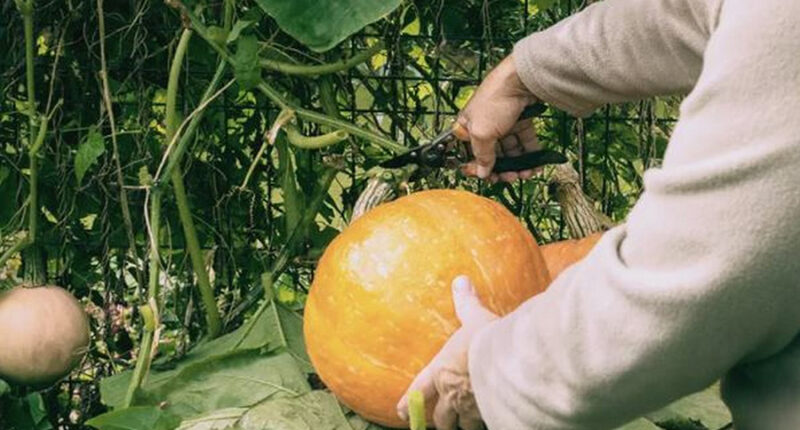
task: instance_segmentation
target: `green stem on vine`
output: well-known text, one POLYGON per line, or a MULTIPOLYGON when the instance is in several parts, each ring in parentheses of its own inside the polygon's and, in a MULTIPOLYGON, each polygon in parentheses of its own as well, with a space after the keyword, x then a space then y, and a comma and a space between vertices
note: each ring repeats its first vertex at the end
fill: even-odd
POLYGON ((206 312, 207 332, 209 338, 215 338, 220 334, 222 327, 220 316, 202 253, 184 185, 182 170, 177 165, 172 174, 172 182, 181 222, 183 229, 187 247, 197 281, 200 294, 206 312))
MULTIPOLYGON (((207 333, 210 338, 218 336, 221 331, 221 320, 205 265, 190 208, 180 167, 176 160, 170 179, 172 183, 186 242, 186 246, 197 281, 199 292, 204 305, 207 325, 207 333)), ((191 30, 185 29, 182 34, 171 65, 166 98, 166 141, 171 143, 178 129, 177 100, 177 94, 182 66, 192 34, 191 30)))
MULTIPOLYGON (((157 298, 159 294, 159 283, 160 265, 159 248, 161 200, 161 189, 153 189, 151 193, 149 221, 150 243, 149 266, 148 303, 157 303, 157 298)), ((130 382, 128 386, 122 408, 127 408, 133 405, 136 393, 142 383, 147 372, 152 351, 155 327, 149 327, 145 324, 140 344, 140 348, 130 382)))
POLYGON ((34 5, 34 0, 17 1, 18 8, 23 18, 25 39, 26 67, 26 83, 29 124, 29 163, 30 187, 28 203, 28 225, 27 240, 18 243, 20 250, 25 252, 23 259, 25 263, 24 279, 35 284, 43 283, 46 279, 46 271, 41 250, 36 244, 38 236, 38 217, 39 213, 38 198, 38 150, 43 142, 47 123, 46 117, 38 131, 35 94, 34 45, 34 25, 33 21, 34 5))
POLYGON ((339 169, 332 166, 326 166, 324 170, 320 175, 311 197, 303 215, 289 235, 277 258, 273 262, 269 271, 270 283, 274 283, 283 272, 291 259, 304 236, 303 232, 312 224, 323 203, 328 195, 328 191, 339 169))
POLYGON ((331 63, 313 65, 288 63, 269 59, 261 59, 259 63, 264 68, 282 73, 291 75, 312 76, 335 73, 349 69, 370 59, 379 52, 384 49, 384 44, 380 42, 351 57, 347 58, 331 63))
POLYGON ((288 142, 297 147, 305 149, 319 149, 334 145, 347 139, 349 135, 346 131, 340 130, 317 136, 305 136, 294 126, 290 124, 286 124, 283 128, 287 136, 288 142))
POLYGON ((300 240, 304 237, 302 233, 311 225, 325 200, 328 195, 328 191, 334 179, 340 168, 336 166, 326 166, 325 170, 320 174, 310 200, 304 211, 303 215, 289 235, 286 241, 268 271, 262 275, 263 288, 256 288, 252 289, 242 303, 229 314, 228 321, 233 320, 257 301, 266 290, 267 286, 272 286, 284 271, 294 255, 297 248, 300 244, 300 240))
MULTIPOLYGON (((298 117, 317 124, 346 131, 352 135, 357 136, 394 153, 406 151, 407 148, 390 139, 364 129, 352 123, 317 112, 302 108, 289 101, 262 79, 255 87, 282 109, 290 109, 295 111, 298 117)), ((226 48, 217 43, 209 36, 207 28, 194 13, 185 8, 181 10, 191 21, 192 26, 203 39, 226 61, 232 65, 236 65, 233 58, 226 48)))
MULTIPOLYGON (((155 186, 160 187, 166 183, 167 178, 171 178, 173 170, 178 166, 202 119, 204 110, 193 116, 181 135, 175 148, 170 154, 167 163, 165 167, 157 179, 155 186)), ((200 102, 200 106, 206 105, 213 95, 214 97, 214 93, 221 83, 227 63, 221 61, 218 65, 217 69, 202 97, 200 102)))

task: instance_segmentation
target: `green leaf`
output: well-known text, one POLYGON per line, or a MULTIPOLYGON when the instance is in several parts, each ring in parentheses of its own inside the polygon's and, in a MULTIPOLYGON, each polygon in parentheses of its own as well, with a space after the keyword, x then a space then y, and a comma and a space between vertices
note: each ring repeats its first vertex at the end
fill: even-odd
POLYGON ((103 136, 99 132, 96 127, 92 127, 89 132, 85 140, 79 145, 75 160, 75 173, 78 183, 80 184, 85 174, 88 170, 97 160, 105 152, 105 148, 103 136))
POLYGON ((237 42, 237 48, 234 57, 234 73, 238 83, 245 89, 250 89, 259 83, 261 76, 261 71, 258 54, 259 48, 258 41, 256 37, 252 35, 238 37, 237 42))
POLYGON ((183 420, 177 430, 225 430, 231 428, 248 409, 246 408, 228 408, 218 410, 189 419, 183 420))
POLYGON ((174 428, 180 423, 180 419, 156 406, 136 406, 125 409, 109 412, 95 417, 87 421, 86 425, 102 430, 169 430, 174 428))
POLYGON ((286 343, 286 347, 291 355, 295 358, 300 368, 306 373, 313 373, 314 369, 307 353, 303 332, 303 320, 301 316, 279 304, 273 304, 272 308, 276 310, 277 317, 280 324, 284 339, 286 343))
POLYGON ((715 384, 705 390, 683 398, 658 411, 648 415, 648 419, 658 424, 672 422, 684 422, 689 421, 698 422, 708 429, 715 430, 723 428, 732 422, 732 418, 730 412, 721 399, 719 393, 719 385, 715 384))
POLYGON ((236 430, 256 430, 269 429, 292 430, 316 430, 320 429, 333 430, 353 430, 335 398, 328 392, 318 390, 293 398, 285 398, 270 400, 257 405, 244 414, 237 424, 236 430))
POLYGON ((0 379, 0 397, 2 397, 9 392, 10 392, 10 387, 7 382, 2 379, 0 379))
POLYGON ((10 173, 10 169, 5 166, 0 166, 0 185, 2 185, 3 184, 10 173))
POLYGON ((286 236, 290 235, 300 220, 305 205, 304 196, 297 182, 296 173, 292 157, 291 151, 285 138, 279 137, 276 143, 279 161, 279 173, 281 189, 283 194, 286 236))
MULTIPOLYGON (((237 351, 265 348, 270 350, 274 350, 285 347, 283 336, 274 329, 279 325, 275 321, 274 313, 265 311, 235 331, 208 342, 196 346, 179 361, 175 362, 156 362, 149 374, 144 389, 153 389, 172 382, 180 373, 186 367, 212 359, 237 351), (248 324, 253 325, 248 332, 248 324)), ((126 371, 103 379, 100 383, 101 400, 106 405, 113 408, 119 408, 123 403, 132 372, 126 371)))
POLYGON ((400 5, 401 0, 256 0, 259 6, 268 14, 274 18, 281 29, 313 50, 319 52, 323 52, 330 49, 349 36, 371 23, 390 13, 400 5))
POLYGON ((557 0, 533 0, 532 4, 536 6, 538 10, 538 12, 542 12, 554 6, 557 2, 557 0))
POLYGON ((237 20, 233 25, 231 30, 227 36, 226 43, 229 44, 239 39, 239 37, 242 31, 246 29, 256 22, 255 21, 249 20, 237 20))
POLYGON ((0 414, 0 424, 7 426, 2 428, 33 430, 50 430, 53 428, 47 418, 47 414, 43 400, 39 393, 32 393, 23 398, 18 398, 12 397, 4 401, 3 414, 0 414))
POLYGON ((621 427, 619 427, 615 430, 663 430, 658 426, 647 420, 643 418, 639 418, 621 427))
POLYGON ((304 374, 300 370, 292 357, 287 353, 266 357, 258 351, 244 351, 206 361, 187 367, 168 384, 164 384, 154 390, 146 390, 147 397, 156 403, 167 402, 166 410, 185 418, 223 408, 250 406, 271 397, 294 396, 310 390, 304 374))

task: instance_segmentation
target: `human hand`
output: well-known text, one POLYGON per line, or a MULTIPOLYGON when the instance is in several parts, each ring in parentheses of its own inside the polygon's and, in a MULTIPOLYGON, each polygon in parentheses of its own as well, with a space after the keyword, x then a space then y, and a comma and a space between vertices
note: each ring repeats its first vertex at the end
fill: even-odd
POLYGON ((528 120, 517 121, 526 106, 534 104, 537 100, 524 85, 518 76, 513 58, 509 55, 489 73, 473 95, 465 108, 461 111, 457 120, 456 136, 462 140, 470 141, 475 160, 464 165, 462 170, 465 174, 492 180, 514 181, 519 178, 526 179, 533 175, 533 170, 495 174, 491 173, 497 156, 513 156, 539 149, 538 140, 532 121, 528 120))
POLYGON ((483 328, 498 317, 482 305, 470 280, 465 276, 460 276, 452 281, 452 291, 456 313, 462 325, 451 337, 436 356, 416 377, 397 406, 398 414, 403 420, 408 420, 408 393, 414 390, 421 390, 427 405, 437 399, 433 415, 434 424, 437 430, 454 430, 458 427, 465 430, 475 430, 482 429, 483 425, 474 395, 470 384, 467 361, 469 346, 475 335, 483 328))

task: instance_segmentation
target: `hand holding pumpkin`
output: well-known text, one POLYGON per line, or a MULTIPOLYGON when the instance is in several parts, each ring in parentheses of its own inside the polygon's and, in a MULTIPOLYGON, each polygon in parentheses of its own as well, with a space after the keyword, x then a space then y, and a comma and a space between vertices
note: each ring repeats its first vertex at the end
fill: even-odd
POLYGON ((425 368, 418 374, 397 406, 399 416, 404 420, 408 421, 408 392, 420 389, 427 403, 438 398, 433 415, 434 424, 438 430, 454 430, 457 426, 465 430, 480 430, 483 426, 469 379, 467 357, 470 343, 477 333, 498 317, 482 305, 470 280, 465 276, 459 276, 452 283, 453 297, 456 313, 462 325, 445 344, 441 350, 425 368))
POLYGON ((499 175, 491 174, 496 156, 513 156, 539 149, 537 137, 533 124, 530 120, 517 121, 526 106, 534 103, 538 100, 524 85, 517 74, 516 67, 512 57, 508 56, 490 72, 477 89, 467 105, 459 114, 456 136, 461 140, 470 140, 475 160, 465 165, 462 171, 468 175, 475 175, 483 179, 511 181, 521 178, 525 179, 533 175, 533 169, 520 172, 507 172, 499 175))

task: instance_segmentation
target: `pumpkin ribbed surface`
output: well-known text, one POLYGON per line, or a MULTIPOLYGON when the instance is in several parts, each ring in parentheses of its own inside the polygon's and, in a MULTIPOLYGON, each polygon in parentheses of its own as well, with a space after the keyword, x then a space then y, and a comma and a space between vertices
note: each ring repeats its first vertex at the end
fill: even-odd
POLYGON ((537 244, 524 226, 502 206, 490 200, 465 191, 434 190, 415 193, 371 210, 341 233, 326 250, 319 263, 306 305, 304 329, 308 353, 321 379, 342 402, 369 420, 392 427, 405 426, 396 415, 396 404, 415 376, 433 357, 459 325, 453 307, 450 283, 457 275, 464 274, 471 278, 483 303, 496 314, 504 315, 547 286, 549 277, 537 244))
POLYGON ((545 261, 551 279, 555 279, 558 275, 570 266, 584 258, 591 250, 603 235, 603 232, 598 232, 583 238, 566 240, 555 242, 541 246, 540 249, 545 261))

